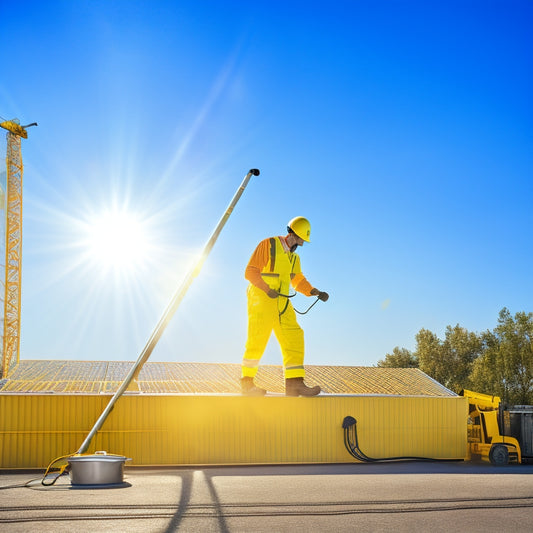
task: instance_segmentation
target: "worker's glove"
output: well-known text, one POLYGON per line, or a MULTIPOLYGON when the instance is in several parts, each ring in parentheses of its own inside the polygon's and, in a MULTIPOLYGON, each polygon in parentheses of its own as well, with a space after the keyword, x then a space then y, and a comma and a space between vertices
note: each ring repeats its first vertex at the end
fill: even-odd
POLYGON ((310 294, 318 297, 319 300, 326 302, 329 298, 329 294, 326 292, 321 291, 315 288, 313 288, 310 294))
POLYGON ((271 298, 273 299, 278 297, 279 295, 279 293, 275 290, 270 288, 266 294, 271 298))

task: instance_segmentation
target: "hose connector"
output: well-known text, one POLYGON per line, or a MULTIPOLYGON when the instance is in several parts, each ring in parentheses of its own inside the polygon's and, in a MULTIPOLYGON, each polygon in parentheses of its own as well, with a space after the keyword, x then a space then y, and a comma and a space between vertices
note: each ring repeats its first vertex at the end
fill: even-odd
POLYGON ((351 416, 346 416, 343 421, 342 427, 344 428, 342 429, 348 429, 353 426, 357 423, 355 418, 351 416))

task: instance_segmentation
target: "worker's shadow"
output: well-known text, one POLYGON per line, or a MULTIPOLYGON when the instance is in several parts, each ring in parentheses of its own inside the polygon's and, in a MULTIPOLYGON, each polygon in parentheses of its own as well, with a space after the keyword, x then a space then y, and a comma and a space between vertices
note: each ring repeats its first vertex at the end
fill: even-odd
MULTIPOLYGON (((164 531, 164 533, 173 533, 179 530, 180 525, 186 516, 191 500, 194 482, 194 476, 195 472, 191 471, 186 471, 181 474, 181 492, 177 510, 175 514, 164 531)), ((218 530, 222 533, 230 533, 223 514, 223 509, 212 481, 212 476, 202 470, 204 476, 203 480, 206 483, 211 501, 209 506, 216 512, 211 518, 218 520, 218 530)))

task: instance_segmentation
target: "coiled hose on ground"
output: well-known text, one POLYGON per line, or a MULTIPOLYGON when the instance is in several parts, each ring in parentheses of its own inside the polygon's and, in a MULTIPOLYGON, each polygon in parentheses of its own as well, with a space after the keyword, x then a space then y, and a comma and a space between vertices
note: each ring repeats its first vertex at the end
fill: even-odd
POLYGON ((417 461, 440 462, 456 461, 459 459, 441 459, 412 456, 404 456, 381 458, 373 458, 368 456, 360 450, 357 433, 357 422, 355 418, 351 416, 346 416, 343 421, 342 426, 344 430, 344 444, 349 453, 356 459, 362 462, 374 462, 397 461, 417 461))

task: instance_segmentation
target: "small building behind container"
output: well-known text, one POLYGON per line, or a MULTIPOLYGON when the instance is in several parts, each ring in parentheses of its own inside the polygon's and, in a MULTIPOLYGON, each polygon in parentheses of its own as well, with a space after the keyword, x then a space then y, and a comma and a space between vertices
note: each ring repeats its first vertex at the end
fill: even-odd
POLYGON ((520 444, 522 458, 522 462, 533 463, 533 406, 527 405, 516 405, 505 409, 509 416, 509 424, 506 423, 506 434, 517 439, 520 444))

